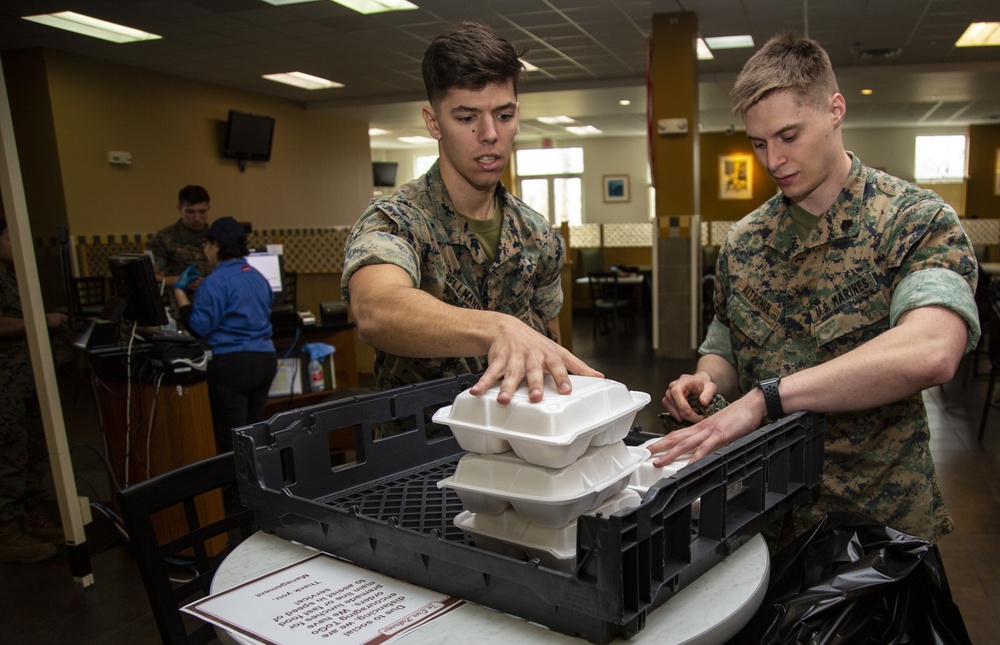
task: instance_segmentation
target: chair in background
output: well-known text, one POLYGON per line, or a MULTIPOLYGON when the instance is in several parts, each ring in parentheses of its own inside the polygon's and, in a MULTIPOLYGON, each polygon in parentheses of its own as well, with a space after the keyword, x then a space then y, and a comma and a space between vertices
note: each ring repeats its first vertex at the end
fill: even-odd
POLYGON ((284 291, 284 302, 292 307, 293 310, 297 311, 297 271, 286 271, 284 275, 283 287, 284 291))
POLYGON ((987 342, 990 365, 989 382, 986 391, 978 438, 979 443, 983 440, 989 411, 992 406, 993 391, 1000 371, 1000 282, 991 280, 988 284, 988 295, 989 303, 987 342))
POLYGON ((617 333, 619 315, 626 313, 631 314, 633 299, 621 291, 618 271, 592 271, 587 274, 593 311, 593 332, 596 339, 598 332, 605 333, 611 331, 617 333))
MULTIPOLYGON (((1000 281, 990 281, 987 288, 989 295, 989 324, 983 325, 983 318, 979 319, 979 323, 985 327, 984 331, 987 335, 986 343, 988 348, 987 352, 990 358, 990 383, 986 388, 986 399, 983 403, 983 415, 979 422, 979 441, 982 441, 986 431, 986 420, 993 405, 993 388, 996 384, 998 375, 1000 375, 1000 281)), ((984 344, 981 339, 979 345, 984 344)))
POLYGON ((105 276, 72 277, 72 295, 77 312, 80 316, 85 318, 99 315, 107 303, 107 282, 105 276))
POLYGON ((212 578, 223 558, 229 550, 252 533, 253 511, 239 507, 234 501, 224 504, 227 510, 222 518, 202 525, 194 498, 221 494, 224 500, 236 500, 236 473, 233 453, 229 452, 191 464, 123 489, 117 493, 117 499, 161 637, 165 644, 203 644, 216 638, 213 626, 181 613, 180 607, 208 595, 212 578), (162 510, 183 508, 187 533, 161 542, 154 529, 153 516, 162 510), (228 547, 212 556, 213 545, 228 538, 228 547), (171 579, 186 574, 190 579, 179 583, 171 579), (183 569, 178 567, 179 561, 186 565, 183 569))

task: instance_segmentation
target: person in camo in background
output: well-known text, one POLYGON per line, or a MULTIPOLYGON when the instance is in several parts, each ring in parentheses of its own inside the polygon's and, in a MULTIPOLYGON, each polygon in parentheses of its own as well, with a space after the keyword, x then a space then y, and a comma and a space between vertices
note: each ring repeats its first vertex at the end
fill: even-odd
POLYGON ((505 189, 501 182, 518 128, 517 82, 523 65, 513 45, 484 24, 465 22, 436 37, 424 55, 422 71, 430 105, 422 110, 426 128, 439 145, 439 159, 425 175, 401 187, 394 195, 374 200, 353 228, 346 245, 342 292, 349 303, 362 340, 376 348, 375 371, 379 390, 451 375, 484 372, 471 391, 478 396, 503 376, 498 401, 506 404, 522 381, 527 380, 531 401, 542 400, 544 375, 550 374, 562 394, 572 391, 568 371, 587 376, 602 376, 559 344, 558 314, 563 303, 560 275, 565 253, 562 239, 541 216, 505 189))
POLYGON ((771 528, 771 546, 781 546, 833 510, 855 510, 901 531, 935 540, 955 528, 937 482, 929 447, 929 430, 921 390, 950 381, 965 353, 976 346, 981 332, 974 298, 977 270, 975 255, 953 209, 934 193, 864 165, 843 147, 841 127, 847 110, 827 55, 815 41, 785 34, 774 37, 746 63, 732 91, 734 113, 741 113, 756 154, 781 191, 731 228, 721 250, 716 273, 715 315, 702 346, 696 372, 671 382, 662 403, 673 419, 694 424, 675 431, 651 446, 661 466, 690 451, 696 460, 777 418, 801 410, 826 413, 825 466, 815 502, 771 528), (731 403, 706 418, 694 411, 687 398, 694 394, 704 406, 720 393, 731 403))
MULTIPOLYGON (((165 281, 168 288, 173 286, 178 275, 193 263, 198 265, 200 276, 207 276, 211 269, 202 250, 208 228, 208 214, 210 210, 210 198, 206 189, 197 185, 188 185, 179 190, 177 206, 180 216, 175 223, 158 231, 147 240, 146 249, 152 252, 156 276, 159 281, 165 281)), ((201 280, 192 283, 191 287, 195 289, 201 280)))
MULTIPOLYGON (((5 219, 0 219, 0 563, 34 563, 50 558, 58 553, 55 544, 64 541, 64 532, 47 514, 44 505, 48 498, 49 459, 36 390, 17 280, 15 273, 10 233, 5 219)), ((52 312, 46 314, 46 324, 50 330, 66 329, 67 320, 66 314, 52 312)))

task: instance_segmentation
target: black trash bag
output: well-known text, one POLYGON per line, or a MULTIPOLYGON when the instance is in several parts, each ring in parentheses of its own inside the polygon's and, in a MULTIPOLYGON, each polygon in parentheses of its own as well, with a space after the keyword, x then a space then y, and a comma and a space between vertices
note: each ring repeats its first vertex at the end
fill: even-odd
POLYGON ((900 532, 857 513, 835 512, 828 515, 772 558, 772 574, 765 598, 759 610, 730 643, 809 644, 971 643, 960 610, 954 603, 937 547, 924 539, 900 532))

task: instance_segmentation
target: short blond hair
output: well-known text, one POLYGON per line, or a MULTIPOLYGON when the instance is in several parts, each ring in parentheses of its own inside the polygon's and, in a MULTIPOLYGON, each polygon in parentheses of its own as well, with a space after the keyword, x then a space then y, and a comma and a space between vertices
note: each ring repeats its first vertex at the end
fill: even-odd
POLYGON ((824 49, 814 39, 800 38, 791 33, 782 33, 773 37, 749 59, 738 76, 730 95, 734 115, 743 113, 758 102, 774 92, 790 88, 805 102, 819 108, 825 108, 830 97, 839 90, 829 57, 824 49))

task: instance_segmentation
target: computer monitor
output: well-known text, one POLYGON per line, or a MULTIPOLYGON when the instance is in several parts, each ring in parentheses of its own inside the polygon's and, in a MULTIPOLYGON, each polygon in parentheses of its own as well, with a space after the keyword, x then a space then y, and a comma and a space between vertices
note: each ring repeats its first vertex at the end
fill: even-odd
POLYGON ((248 264, 260 272, 267 280, 271 287, 274 297, 275 302, 279 302, 283 300, 285 290, 284 286, 285 280, 282 255, 268 252, 251 252, 246 257, 248 264))
POLYGON ((122 254, 110 257, 108 261, 115 293, 127 303, 121 317, 128 322, 132 322, 141 327, 154 327, 167 324, 168 320, 159 283, 156 278, 151 258, 145 254, 122 254))

